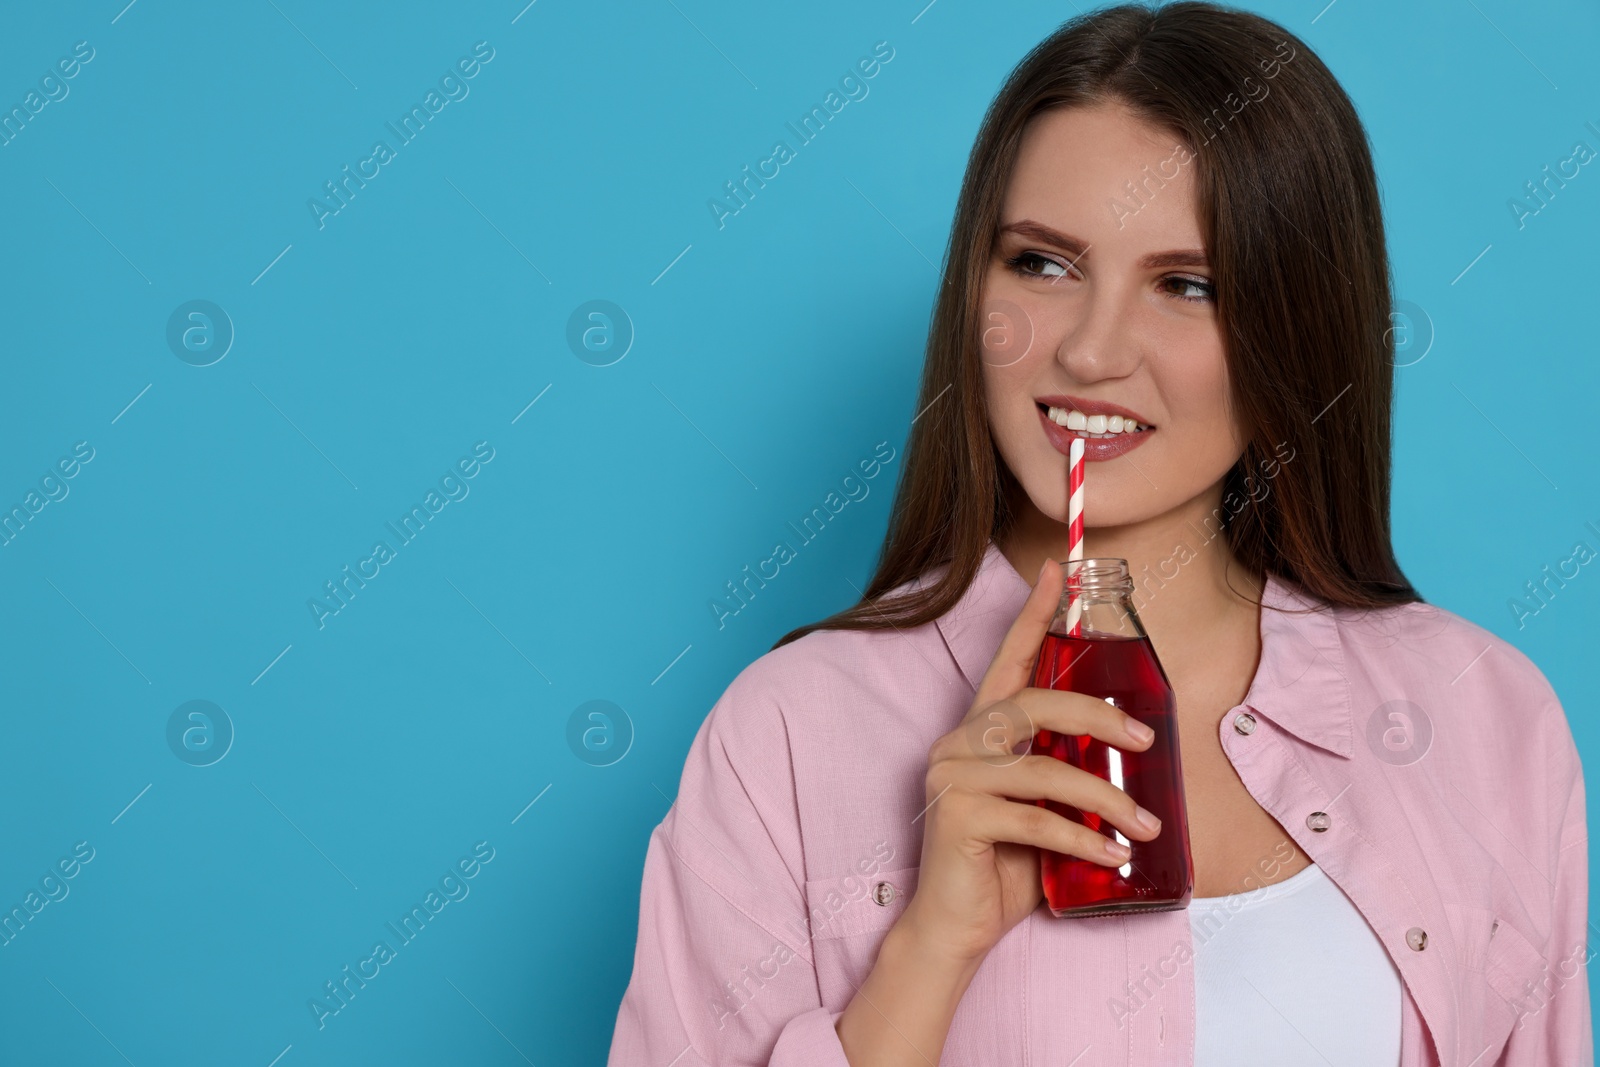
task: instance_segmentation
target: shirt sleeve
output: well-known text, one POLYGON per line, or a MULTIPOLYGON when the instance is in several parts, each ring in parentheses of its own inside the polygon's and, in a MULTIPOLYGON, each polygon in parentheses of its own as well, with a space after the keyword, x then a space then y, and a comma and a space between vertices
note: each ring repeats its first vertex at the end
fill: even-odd
POLYGON ((619 1008, 607 1067, 850 1067, 834 1028, 841 1014, 822 1005, 811 952, 803 854, 793 771, 784 719, 760 678, 760 659, 737 678, 713 708, 691 744, 676 799, 649 839, 641 888, 638 935, 631 977, 619 1008))
POLYGON ((1544 972, 1535 994, 1527 998, 1500 1061, 1506 1067, 1544 1067, 1551 1064, 1593 1067, 1594 1059, 1588 969, 1592 955, 1588 946, 1588 866, 1586 792, 1582 767, 1563 711, 1551 695, 1555 717, 1551 730, 1561 751, 1548 765, 1566 770, 1551 775, 1554 787, 1565 792, 1564 808, 1558 800, 1552 810, 1563 811, 1556 838, 1550 936, 1544 948, 1544 972))

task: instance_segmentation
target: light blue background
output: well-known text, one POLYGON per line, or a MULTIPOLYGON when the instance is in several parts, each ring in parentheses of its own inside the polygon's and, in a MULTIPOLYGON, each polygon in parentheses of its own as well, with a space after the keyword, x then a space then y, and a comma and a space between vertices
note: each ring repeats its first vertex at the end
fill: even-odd
MULTIPOLYGON (((690 739, 729 679, 787 630, 848 605, 868 578, 900 460, 722 630, 708 604, 881 441, 903 449, 937 274, 965 159, 982 112, 1010 66, 1076 8, 1071 3, 821 3, 786 9, 706 0, 420 4, 348 12, 299 0, 10 6, 0 40, 0 103, 9 110, 81 39, 96 55, 0 154, 7 356, 0 398, 0 503, 9 510, 81 439, 96 455, 0 554, 5 775, 0 780, 0 905, 12 908, 78 840, 96 855, 0 955, 0 1062, 97 1064, 602 1063, 630 968, 645 840, 668 808, 690 739), (307 1005, 480 840, 496 850, 469 888, 320 1031, 307 1005), (496 54, 429 126, 319 231, 307 204, 482 39, 496 54), (321 630, 306 605, 481 440, 494 461, 321 630), (895 58, 721 231, 706 204, 884 39, 895 58), (164 732, 174 708, 196 698, 221 705, 237 732, 226 758, 202 769, 176 759, 164 732), (573 309, 596 298, 621 305, 637 333, 627 357, 601 368, 577 359, 564 338, 573 309), (220 363, 191 367, 166 346, 168 316, 194 298, 225 308, 238 335, 220 363), (619 763, 589 766, 566 743, 569 716, 597 698, 624 708, 635 736, 619 763)), ((1600 169, 1590 165, 1520 230, 1507 202, 1600 125, 1594 5, 1461 0, 1395 5, 1321 1, 1260 6, 1316 48, 1349 89, 1370 129, 1385 198, 1398 294, 1431 319, 1432 348, 1398 373, 1394 532, 1403 567, 1427 598, 1506 636, 1541 665, 1563 699, 1586 761, 1596 754, 1594 658, 1600 571, 1590 565, 1520 630, 1507 602, 1596 533, 1594 248, 1600 229, 1600 169)))

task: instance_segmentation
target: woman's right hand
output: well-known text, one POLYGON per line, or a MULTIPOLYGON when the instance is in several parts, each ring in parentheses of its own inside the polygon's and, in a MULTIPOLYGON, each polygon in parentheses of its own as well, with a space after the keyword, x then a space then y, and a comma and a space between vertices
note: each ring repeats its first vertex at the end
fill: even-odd
POLYGON ((1142 751, 1154 740, 1149 728, 1107 702, 1084 694, 1029 687, 1036 656, 1059 602, 1062 580, 1061 564, 1047 558, 1033 590, 996 653, 960 726, 938 739, 930 748, 923 843, 917 888, 897 923, 925 953, 976 965, 1008 930, 1034 910, 1042 899, 1038 847, 1114 867, 1128 859, 1126 846, 1035 803, 1041 797, 1101 815, 1131 840, 1148 841, 1159 834, 1159 823, 1126 793, 1100 777, 1042 753, 1013 754, 1014 747, 1041 729, 1067 735, 1089 735, 1122 750, 1142 751), (1140 812, 1152 821, 1143 826, 1140 812))

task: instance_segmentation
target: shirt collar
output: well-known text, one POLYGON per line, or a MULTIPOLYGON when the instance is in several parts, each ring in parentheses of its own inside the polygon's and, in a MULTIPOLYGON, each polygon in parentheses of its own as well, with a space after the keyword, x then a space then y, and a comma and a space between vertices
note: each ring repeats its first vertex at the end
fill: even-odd
MULTIPOLYGON (((1277 575, 1268 574, 1263 592, 1260 627, 1262 650, 1256 673, 1242 703, 1300 739, 1346 758, 1353 755, 1353 733, 1349 686, 1338 622, 1330 605, 1313 598, 1277 575)), ((997 648, 1032 589, 991 539, 972 583, 953 607, 936 620, 939 631, 966 680, 976 690, 997 648)))

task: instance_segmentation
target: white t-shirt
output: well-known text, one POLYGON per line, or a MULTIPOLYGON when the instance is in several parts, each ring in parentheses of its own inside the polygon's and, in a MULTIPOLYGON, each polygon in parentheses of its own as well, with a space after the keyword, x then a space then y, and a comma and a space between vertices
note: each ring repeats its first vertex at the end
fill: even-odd
POLYGON ((1381 942, 1344 892, 1314 863, 1287 879, 1242 894, 1192 898, 1188 908, 1195 952, 1196 1002, 1196 1067, 1281 1067, 1285 1064, 1330 1064, 1334 1067, 1381 1067, 1400 1063, 1401 977, 1381 942))

